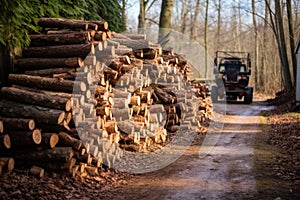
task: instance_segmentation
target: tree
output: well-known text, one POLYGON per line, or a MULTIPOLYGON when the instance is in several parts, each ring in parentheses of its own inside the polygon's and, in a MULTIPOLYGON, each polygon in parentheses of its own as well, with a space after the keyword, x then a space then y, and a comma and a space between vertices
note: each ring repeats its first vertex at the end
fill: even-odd
POLYGON ((159 38, 161 38, 166 35, 168 31, 169 30, 166 30, 171 28, 171 24, 172 12, 173 8, 174 0, 162 0, 162 3, 160 16, 159 27, 160 29, 159 34, 159 38))
POLYGON ((287 7, 288 25, 289 31, 289 35, 290 49, 292 60, 293 73, 293 77, 294 83, 296 80, 297 69, 297 65, 296 54, 294 53, 295 45, 294 35, 293 24, 293 19, 291 5, 291 0, 287 0, 286 3, 287 7))
POLYGON ((0 34, 0 43, 12 49, 17 46, 23 47, 29 45, 30 40, 28 34, 30 32, 38 32, 37 22, 39 17, 58 17, 73 18, 77 19, 82 18, 86 11, 87 5, 84 0, 77 0, 73 1, 63 0, 62 1, 56 0, 43 1, 37 0, 2 0, 0 8, 0 27, 1 25, 0 34))
POLYGON ((258 34, 256 18, 255 12, 256 14, 255 5, 255 0, 252 0, 252 17, 254 32, 254 45, 255 43, 254 52, 254 89, 257 90, 258 90, 259 83, 260 77, 260 73, 258 73, 258 34))
POLYGON ((208 65, 207 67, 208 63, 207 61, 208 47, 207 41, 208 25, 208 14, 209 0, 206 0, 205 19, 205 24, 204 29, 205 27, 204 35, 204 39, 205 55, 205 77, 207 77, 207 69, 208 65))
POLYGON ((29 45, 30 41, 28 34, 31 32, 38 32, 39 28, 36 23, 40 17, 57 17, 77 19, 99 19, 108 21, 111 29, 115 31, 125 31, 125 24, 121 17, 121 8, 117 0, 92 0, 88 1, 82 0, 49 0, 45 1, 37 0, 2 0, 0 8, 0 43, 5 46, 8 46, 11 50, 15 47, 24 47, 29 45))
POLYGON ((151 8, 156 1, 157 0, 151 0, 153 1, 147 0, 141 0, 139 1, 140 9, 138 19, 138 32, 140 33, 144 33, 146 26, 146 22, 147 18, 146 15, 147 11, 151 8))
POLYGON ((277 33, 278 47, 280 52, 281 64, 283 79, 285 88, 288 92, 292 91, 293 87, 291 79, 290 71, 289 67, 288 58, 287 52, 285 39, 284 28, 283 24, 281 8, 281 4, 279 0, 275 0, 275 17, 277 33))
MULTIPOLYGON (((192 19, 191 33, 191 37, 192 39, 196 39, 197 35, 197 31, 196 33, 197 27, 198 17, 200 10, 200 0, 197 0, 196 3, 195 11, 192 19)), ((208 1, 209 0, 205 1, 208 2, 208 1)))

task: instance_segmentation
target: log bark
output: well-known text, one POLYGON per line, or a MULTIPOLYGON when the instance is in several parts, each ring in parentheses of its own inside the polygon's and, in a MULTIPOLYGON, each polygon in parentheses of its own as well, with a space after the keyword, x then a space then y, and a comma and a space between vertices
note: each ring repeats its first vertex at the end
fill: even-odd
POLYGON ((122 45, 124 45, 128 47, 128 48, 137 49, 141 49, 148 48, 149 46, 149 41, 145 40, 136 40, 120 39, 119 39, 114 38, 110 39, 116 42, 118 42, 122 45))
POLYGON ((98 30, 105 31, 109 30, 108 29, 108 22, 104 21, 95 20, 93 21, 88 21, 91 23, 97 24, 98 26, 98 30))
POLYGON ((6 131, 7 130, 18 130, 31 131, 35 129, 35 121, 33 119, 15 118, 10 118, 0 117, 0 121, 2 121, 4 125, 6 131))
POLYGON ((19 58, 15 60, 15 66, 16 70, 20 71, 33 70, 37 70, 53 68, 77 68, 82 67, 84 63, 80 57, 71 57, 69 58, 19 58))
MULTIPOLYGON (((71 147, 56 147, 52 149, 47 149, 39 151, 33 150, 22 150, 12 151, 8 154, 12 155, 16 160, 24 161, 28 161, 28 163, 31 161, 37 161, 37 163, 44 164, 42 163, 61 162, 65 163, 69 161, 70 161, 74 154, 74 152, 71 147)), ((58 163, 54 163, 57 164, 58 166, 58 163)))
POLYGON ((31 39, 30 45, 31 47, 44 46, 63 45, 77 44, 81 44, 88 43, 90 40, 91 42, 91 36, 89 32, 87 31, 80 32, 76 31, 76 32, 67 33, 63 34, 46 34, 30 35, 30 39, 31 39))
POLYGON ((0 102, 0 115, 6 117, 27 118, 31 118, 35 119, 35 121, 42 123, 46 123, 55 125, 60 124, 64 121, 65 112, 60 110, 52 109, 36 106, 21 104, 9 101, 5 101, 3 100, 1 101, 0 102))
POLYGON ((96 30, 98 29, 98 25, 87 21, 70 19, 54 18, 40 18, 38 22, 38 25, 44 28, 58 28, 62 29, 66 28, 71 29, 87 30, 91 29, 92 30, 96 30))
POLYGON ((12 148, 25 147, 30 147, 34 145, 37 145, 41 143, 42 139, 41 131, 37 129, 36 129, 32 131, 11 131, 8 133, 10 137, 12 145, 12 148))
POLYGON ((91 55, 95 53, 95 49, 93 44, 75 44, 69 45, 49 46, 33 47, 29 47, 26 49, 24 49, 22 53, 24 58, 62 58, 75 57, 79 57, 83 59, 90 54, 91 55))
POLYGON ((64 132, 71 136, 72 137, 77 138, 75 139, 80 139, 78 135, 77 131, 74 127, 74 129, 72 129, 68 127, 66 127, 62 125, 54 125, 43 123, 37 123, 37 125, 35 125, 43 131, 41 132, 45 132, 48 133, 46 132, 55 133, 64 132))
POLYGON ((1 92, 2 96, 10 100, 27 104, 40 106, 44 107, 57 109, 59 110, 70 111, 72 108, 72 101, 69 99, 56 96, 49 95, 41 93, 33 92, 26 90, 22 90, 17 88, 9 87, 2 87, 1 92))
POLYGON ((98 31, 95 33, 94 40, 99 41, 105 41, 107 38, 107 36, 105 32, 101 31, 98 31))
MULTIPOLYGON (((146 40, 146 35, 144 34, 134 34, 130 33, 132 34, 128 33, 130 34, 123 33, 122 35, 133 40, 146 40)), ((114 35, 115 37, 115 34, 114 35)))
POLYGON ((135 57, 141 59, 156 59, 156 58, 158 54, 158 53, 155 49, 151 48, 142 48, 140 49, 134 49, 133 52, 135 57))
POLYGON ((13 170, 15 166, 15 162, 14 158, 8 157, 0 157, 0 162, 3 167, 9 171, 12 171, 13 170))
POLYGON ((54 148, 57 144, 59 142, 59 138, 58 134, 54 133, 42 133, 42 140, 41 147, 44 148, 54 148))
POLYGON ((76 71, 76 69, 68 68, 52 68, 48 69, 36 70, 32 70, 24 71, 25 76, 26 75, 36 76, 49 77, 54 77, 52 76, 56 74, 69 73, 75 73, 76 71))
POLYGON ((81 141, 77 139, 72 137, 66 133, 64 132, 60 132, 59 135, 59 140, 60 140, 62 144, 69 146, 76 150, 79 150, 81 148, 82 144, 82 142, 81 141))
POLYGON ((40 178, 42 178, 44 175, 44 169, 40 167, 34 166, 32 166, 29 172, 31 174, 40 178))
POLYGON ((13 84, 25 86, 30 87, 35 87, 41 89, 56 91, 60 92, 73 93, 73 89, 79 92, 82 91, 82 92, 86 91, 86 86, 83 82, 64 80, 60 80, 52 78, 31 76, 19 74, 10 74, 8 78, 9 78, 10 83, 13 84))

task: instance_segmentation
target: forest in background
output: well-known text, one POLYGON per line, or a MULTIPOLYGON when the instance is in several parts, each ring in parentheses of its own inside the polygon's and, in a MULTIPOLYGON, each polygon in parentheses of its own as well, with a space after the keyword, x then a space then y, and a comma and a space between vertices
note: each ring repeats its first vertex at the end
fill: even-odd
MULTIPOLYGON (((252 72, 251 83, 257 93, 273 94, 281 90, 291 91, 295 88, 296 60, 294 50, 296 41, 300 34, 300 2, 296 0, 253 0, 241 1, 233 0, 229 1, 221 0, 92 0, 88 1, 82 0, 11 0, 1 0, 0 14, 0 43, 11 48, 28 46, 29 42, 28 33, 38 32, 37 20, 41 17, 58 17, 91 20, 103 20, 108 21, 110 29, 117 32, 124 32, 128 28, 127 32, 137 32, 144 28, 170 28, 188 36, 202 45, 209 56, 213 58, 216 50, 241 51, 251 52, 252 60, 252 72)), ((211 67, 205 63, 203 67, 211 67)))
POLYGON ((292 91, 295 87, 296 65, 296 59, 294 51, 297 40, 300 35, 300 2, 297 0, 250 0, 241 1, 233 0, 228 1, 220 0, 123 0, 122 9, 128 9, 127 26, 131 28, 128 31, 138 32, 137 28, 152 27, 154 28, 160 26, 160 13, 156 10, 161 10, 164 6, 161 2, 168 2, 169 6, 172 2, 173 11, 170 28, 183 33, 201 44, 208 53, 209 56, 213 58, 216 50, 235 51, 245 51, 250 52, 252 59, 252 72, 251 83, 254 87, 255 91, 259 93, 274 94, 281 90, 292 91), (137 9, 137 5, 140 5, 140 9, 137 9), (135 11, 140 13, 134 15, 135 11))

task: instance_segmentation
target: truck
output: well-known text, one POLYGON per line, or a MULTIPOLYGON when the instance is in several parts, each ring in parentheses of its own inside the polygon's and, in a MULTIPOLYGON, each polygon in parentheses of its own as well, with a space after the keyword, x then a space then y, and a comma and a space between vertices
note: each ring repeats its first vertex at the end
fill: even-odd
POLYGON ((246 52, 217 51, 214 61, 214 68, 215 84, 211 88, 211 98, 213 102, 217 102, 221 99, 225 99, 231 101, 237 101, 237 99, 241 100, 243 98, 245 104, 251 104, 253 100, 253 87, 248 86, 249 82, 249 78, 251 74, 251 62, 250 53, 246 52))

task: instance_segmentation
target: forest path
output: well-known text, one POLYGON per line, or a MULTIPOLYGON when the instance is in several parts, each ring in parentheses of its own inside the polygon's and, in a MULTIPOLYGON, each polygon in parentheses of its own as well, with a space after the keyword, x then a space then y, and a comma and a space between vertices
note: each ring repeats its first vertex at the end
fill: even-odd
MULTIPOLYGON (((209 133, 206 137, 217 139, 213 146, 205 145, 201 146, 194 142, 180 158, 168 166, 160 170, 146 174, 136 175, 126 184, 112 190, 107 197, 111 196, 112 199, 252 199, 256 192, 256 184, 254 171, 254 147, 255 135, 260 132, 260 119, 259 114, 261 110, 268 109, 257 101, 250 105, 239 104, 226 104, 227 108, 225 117, 219 120, 223 122, 223 128, 219 131, 209 133)), ((225 106, 221 103, 214 106, 225 106)))

